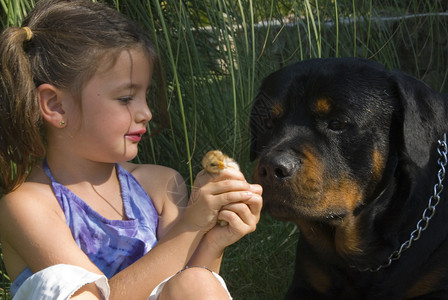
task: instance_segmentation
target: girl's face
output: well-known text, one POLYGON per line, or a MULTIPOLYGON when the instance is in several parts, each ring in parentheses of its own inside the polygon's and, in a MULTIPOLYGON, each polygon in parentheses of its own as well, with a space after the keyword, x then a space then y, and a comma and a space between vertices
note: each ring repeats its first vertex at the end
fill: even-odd
POLYGON ((147 104, 146 98, 150 85, 152 73, 152 63, 142 49, 134 49, 121 52, 113 65, 106 68, 100 68, 86 84, 81 93, 81 113, 74 119, 67 119, 72 128, 73 146, 77 148, 78 154, 91 160, 102 162, 120 162, 130 160, 136 156, 138 150, 137 146, 142 136, 146 131, 146 125, 150 120, 152 116, 147 104))

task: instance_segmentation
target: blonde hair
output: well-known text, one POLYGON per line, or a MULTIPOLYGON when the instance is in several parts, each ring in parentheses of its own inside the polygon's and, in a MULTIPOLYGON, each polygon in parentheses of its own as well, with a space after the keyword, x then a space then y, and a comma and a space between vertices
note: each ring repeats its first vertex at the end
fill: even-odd
MULTIPOLYGON (((24 21, 21 27, 11 27, 4 30, 0 37, 0 193, 8 193, 26 180, 27 174, 35 163, 45 155, 43 123, 35 88, 44 83, 49 83, 59 88, 67 89, 78 97, 84 83, 92 77, 104 57, 116 56, 123 50, 139 47, 145 50, 154 63, 156 73, 160 68, 154 48, 148 36, 138 26, 114 9, 86 0, 40 0, 24 21)), ((163 80, 159 76, 157 86, 163 86, 163 80)))

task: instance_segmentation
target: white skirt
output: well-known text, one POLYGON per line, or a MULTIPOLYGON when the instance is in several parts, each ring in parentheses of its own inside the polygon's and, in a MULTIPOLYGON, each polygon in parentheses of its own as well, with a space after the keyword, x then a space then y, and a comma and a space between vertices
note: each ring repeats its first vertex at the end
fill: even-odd
MULTIPOLYGON (((71 265, 62 264, 58 264, 42 270, 34 274, 24 281, 12 300, 67 300, 71 298, 76 291, 86 284, 95 283, 101 293, 103 299, 108 300, 110 295, 110 288, 106 276, 90 272, 80 267, 71 265)), ((166 283, 174 275, 169 277, 159 284, 152 292, 147 300, 157 300, 166 283)), ((227 292, 230 300, 232 298, 223 279, 219 274, 212 272, 227 292)))

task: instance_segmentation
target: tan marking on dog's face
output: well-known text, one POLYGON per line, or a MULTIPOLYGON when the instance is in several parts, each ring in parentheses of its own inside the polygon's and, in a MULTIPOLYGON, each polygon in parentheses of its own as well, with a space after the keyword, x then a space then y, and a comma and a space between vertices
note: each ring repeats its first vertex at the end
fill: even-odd
POLYGON ((343 207, 349 212, 353 212, 358 205, 362 199, 362 189, 359 184, 354 181, 346 176, 341 176, 341 178, 334 178, 329 182, 325 188, 324 197, 323 201, 329 207, 335 206, 338 207, 343 207))
POLYGON ((296 175, 290 187, 295 206, 305 215, 312 217, 325 217, 331 215, 337 215, 343 213, 349 214, 353 212, 362 199, 363 194, 361 186, 344 174, 325 174, 325 165, 311 149, 303 149, 302 165, 296 175))
POLYGON ((299 201, 298 205, 303 205, 304 208, 309 207, 310 216, 323 216, 326 214, 352 213, 362 199, 362 189, 357 183, 347 178, 339 178, 327 179, 324 183, 322 180, 323 177, 321 172, 316 168, 312 168, 302 173, 303 176, 297 185, 297 196, 299 201), (309 200, 310 203, 301 203, 299 199, 309 200))
POLYGON ((372 163, 373 161, 372 170, 372 179, 377 182, 379 182, 382 177, 383 172, 385 165, 386 160, 382 153, 378 150, 374 149, 372 157, 372 163))
POLYGON ((324 171, 323 165, 311 151, 304 151, 306 159, 303 162, 303 169, 297 177, 299 189, 297 189, 299 202, 301 198, 311 203, 298 203, 296 204, 303 207, 298 210, 312 218, 327 217, 334 214, 336 216, 341 213, 346 214, 345 218, 335 219, 330 223, 338 229, 333 236, 326 232, 327 228, 321 228, 313 227, 300 221, 297 222, 304 234, 311 243, 318 247, 328 248, 334 245, 336 251, 342 255, 356 254, 362 252, 361 248, 362 238, 357 226, 356 220, 353 216, 353 212, 363 199, 362 187, 357 183, 346 175, 342 175, 337 177, 324 179, 324 171))
POLYGON ((344 207, 348 213, 339 223, 336 227, 335 238, 334 237, 336 251, 342 256, 347 255, 358 254, 362 252, 362 236, 357 225, 357 221, 353 216, 353 212, 362 200, 363 196, 362 197, 361 187, 354 181, 345 178, 340 181, 335 188, 330 188, 326 194, 327 201, 335 202, 337 207, 344 207))
POLYGON ((329 275, 327 274, 321 269, 320 268, 309 261, 305 261, 304 263, 305 273, 306 271, 308 281, 313 288, 317 291, 323 294, 325 294, 328 292, 332 285, 331 279, 329 275))
POLYGON ((357 223, 357 219, 350 215, 345 218, 337 228, 335 232, 335 247, 337 252, 342 256, 349 256, 355 254, 360 254, 363 252, 361 247, 362 237, 360 230, 360 228, 357 223))
POLYGON ((282 104, 277 102, 278 103, 274 103, 270 109, 270 113, 272 117, 277 119, 284 115, 284 108, 282 104))
POLYGON ((323 179, 324 177, 324 167, 322 163, 318 158, 313 152, 312 150, 306 149, 303 152, 303 157, 302 165, 299 171, 296 176, 296 180, 295 185, 297 188, 295 192, 299 195, 303 195, 307 198, 317 198, 321 196, 323 179))
POLYGON ((316 113, 321 114, 327 114, 331 112, 332 106, 331 100, 327 98, 323 97, 324 98, 320 98, 316 101, 314 109, 316 113))

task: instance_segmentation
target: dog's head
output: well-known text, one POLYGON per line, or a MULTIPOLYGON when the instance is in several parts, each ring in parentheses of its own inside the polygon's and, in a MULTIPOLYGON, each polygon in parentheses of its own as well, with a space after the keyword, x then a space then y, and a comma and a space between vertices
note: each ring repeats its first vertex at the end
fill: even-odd
POLYGON ((401 73, 389 71, 379 64, 370 60, 348 58, 344 59, 315 59, 294 64, 269 75, 263 82, 251 113, 251 130, 252 134, 251 159, 259 158, 253 179, 263 185, 264 208, 277 217, 288 220, 303 218, 330 223, 342 219, 349 214, 355 214, 376 197, 392 182, 398 161, 406 161, 410 168, 423 168, 428 162, 431 151, 443 131, 434 124, 445 124, 446 111, 440 95, 421 82, 401 73))

